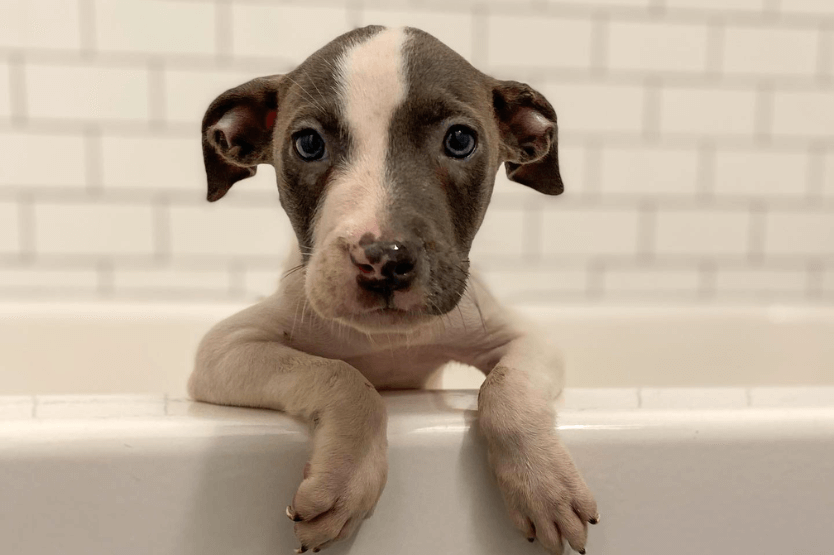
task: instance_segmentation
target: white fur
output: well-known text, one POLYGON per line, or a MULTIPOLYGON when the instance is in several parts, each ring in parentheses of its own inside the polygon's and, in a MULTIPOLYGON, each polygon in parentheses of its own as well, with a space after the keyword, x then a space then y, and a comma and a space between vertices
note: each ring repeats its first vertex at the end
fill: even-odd
POLYGON ((387 179, 386 156, 391 118, 395 110, 405 101, 407 90, 404 73, 402 51, 405 34, 402 29, 388 29, 346 51, 339 62, 340 74, 340 96, 343 107, 343 116, 349 127, 354 148, 349 167, 333 181, 327 193, 314 230, 314 242, 319 245, 334 238, 334 234, 351 242, 356 241, 367 232, 379 237, 385 225, 386 207, 390 192, 387 179))
MULTIPOLYGON (((338 61, 343 117, 351 133, 353 150, 349 163, 330 183, 313 227, 314 253, 310 261, 306 291, 312 306, 319 314, 332 318, 350 319, 367 307, 358 304, 355 270, 347 254, 366 233, 380 239, 386 230, 386 215, 390 189, 386 164, 390 122, 395 111, 405 100, 407 92, 402 52, 405 35, 404 29, 387 29, 347 50, 338 61)), ((395 293, 394 304, 406 311, 420 305, 422 297, 417 291, 395 293)))

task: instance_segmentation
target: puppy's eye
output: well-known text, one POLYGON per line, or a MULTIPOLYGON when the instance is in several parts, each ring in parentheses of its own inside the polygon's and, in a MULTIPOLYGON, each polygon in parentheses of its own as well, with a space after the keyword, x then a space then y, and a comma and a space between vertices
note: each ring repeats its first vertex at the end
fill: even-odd
POLYGON ((474 130, 462 125, 455 125, 449 129, 444 141, 445 151, 448 156, 455 158, 464 158, 468 156, 475 150, 476 142, 476 138, 474 130))
POLYGON ((313 161, 321 159, 325 152, 325 144, 324 140, 318 132, 312 129, 305 129, 297 134, 294 142, 296 151, 301 158, 306 161, 313 161))

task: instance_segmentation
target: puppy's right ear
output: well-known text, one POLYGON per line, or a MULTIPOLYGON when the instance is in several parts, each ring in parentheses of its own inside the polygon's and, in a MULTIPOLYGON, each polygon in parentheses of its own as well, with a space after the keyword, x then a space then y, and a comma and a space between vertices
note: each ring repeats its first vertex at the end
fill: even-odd
POLYGON ((208 190, 206 199, 212 202, 221 199, 237 181, 255 175, 257 164, 272 162, 272 132, 278 108, 279 87, 283 76, 275 75, 255 79, 223 93, 211 103, 202 121, 202 143, 208 190))

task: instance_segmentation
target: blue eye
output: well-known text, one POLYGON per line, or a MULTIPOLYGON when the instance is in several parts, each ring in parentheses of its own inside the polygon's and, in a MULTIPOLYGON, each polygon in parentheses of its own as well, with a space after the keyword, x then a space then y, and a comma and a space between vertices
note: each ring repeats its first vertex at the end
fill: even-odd
POLYGON ((464 158, 468 156, 475 150, 476 144, 476 138, 474 130, 462 125, 455 125, 449 129, 444 140, 445 151, 448 156, 455 158, 464 158))
POLYGON ((301 158, 306 161, 313 161, 321 159, 325 152, 325 144, 324 140, 319 133, 312 129, 305 129, 297 134, 295 140, 295 147, 296 151, 301 158))

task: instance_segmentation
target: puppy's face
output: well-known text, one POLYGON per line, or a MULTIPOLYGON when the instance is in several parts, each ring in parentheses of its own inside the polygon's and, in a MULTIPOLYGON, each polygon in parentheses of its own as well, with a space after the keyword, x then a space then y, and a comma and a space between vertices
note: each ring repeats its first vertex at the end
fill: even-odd
POLYGON ((258 162, 275 166, 281 201, 295 229, 305 267, 305 289, 312 307, 321 317, 336 319, 367 331, 416 325, 454 309, 463 294, 468 276, 468 252, 486 211, 498 166, 506 161, 509 178, 552 195, 562 191, 557 158, 555 113, 544 98, 526 85, 489 78, 431 36, 417 30, 367 27, 336 38, 289 74, 257 79, 221 95, 209 108, 203 123, 203 146, 211 201, 221 198, 237 180, 253 175, 258 162))

